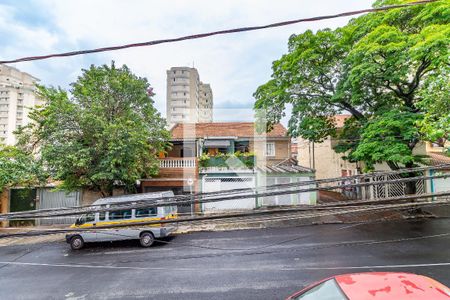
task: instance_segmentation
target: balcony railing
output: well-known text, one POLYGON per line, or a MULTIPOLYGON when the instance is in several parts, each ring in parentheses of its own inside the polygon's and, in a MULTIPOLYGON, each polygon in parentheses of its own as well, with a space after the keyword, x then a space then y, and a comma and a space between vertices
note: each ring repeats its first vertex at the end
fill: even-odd
POLYGON ((196 158, 162 158, 164 159, 160 159, 160 168, 194 168, 197 166, 197 162, 196 158))

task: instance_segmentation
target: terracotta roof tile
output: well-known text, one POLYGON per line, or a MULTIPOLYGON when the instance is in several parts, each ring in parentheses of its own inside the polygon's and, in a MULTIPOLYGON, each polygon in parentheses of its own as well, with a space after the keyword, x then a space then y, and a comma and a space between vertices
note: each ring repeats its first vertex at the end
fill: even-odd
POLYGON ((427 152, 427 154, 429 157, 429 164, 433 166, 436 166, 444 164, 450 164, 450 157, 446 155, 443 153, 427 152))
MULTIPOLYGON (((192 138, 215 137, 237 137, 241 138, 246 137, 252 137, 256 134, 253 122, 214 122, 210 123, 194 123, 176 124, 171 130, 172 138, 175 139, 192 138)), ((280 123, 274 125, 274 129, 265 135, 268 137, 287 137, 287 129, 280 123)))

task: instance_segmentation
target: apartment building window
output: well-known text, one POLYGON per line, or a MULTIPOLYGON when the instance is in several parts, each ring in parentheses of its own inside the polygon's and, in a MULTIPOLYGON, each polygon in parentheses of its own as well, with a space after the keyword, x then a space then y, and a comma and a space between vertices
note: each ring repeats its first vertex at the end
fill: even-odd
POLYGON ((182 93, 185 95, 183 96, 186 96, 186 92, 182 93))
POLYGON ((270 142, 266 143, 266 156, 275 156, 275 143, 273 142, 270 142))
POLYGON ((174 78, 173 80, 175 83, 176 79, 176 78, 174 78))
POLYGON ((173 71, 173 74, 176 74, 176 71, 173 71))

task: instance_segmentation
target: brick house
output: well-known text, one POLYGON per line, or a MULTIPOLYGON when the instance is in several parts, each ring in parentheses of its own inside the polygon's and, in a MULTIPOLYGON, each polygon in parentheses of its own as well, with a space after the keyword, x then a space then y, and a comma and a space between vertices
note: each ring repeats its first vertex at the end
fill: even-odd
MULTIPOLYGON (((271 132, 264 134, 258 134, 255 129, 254 123, 248 122, 220 122, 214 123, 177 124, 171 129, 172 139, 172 149, 165 155, 160 155, 160 172, 158 177, 140 180, 143 193, 171 189, 176 194, 182 194, 194 192, 208 192, 241 188, 254 188, 259 186, 305 181, 315 179, 313 170, 299 165, 291 156, 291 142, 286 129, 280 124, 276 124, 271 132)), ((311 204, 315 203, 315 192, 275 196, 236 200, 205 204, 195 207, 196 211, 207 211, 241 209, 251 209, 263 206, 280 205, 311 204)))

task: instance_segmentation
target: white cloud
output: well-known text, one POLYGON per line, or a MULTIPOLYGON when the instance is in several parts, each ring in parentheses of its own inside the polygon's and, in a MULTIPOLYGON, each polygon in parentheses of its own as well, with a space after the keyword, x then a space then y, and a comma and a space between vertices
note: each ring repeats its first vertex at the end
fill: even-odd
MULTIPOLYGON (((330 14, 370 7, 372 0, 350 0, 346 1, 324 0, 309 1, 287 0, 283 1, 253 0, 210 1, 206 0, 138 1, 118 1, 106 0, 100 1, 78 0, 67 1, 43 0, 37 1, 52 22, 48 28, 19 25, 0 12, 0 26, 10 26, 9 30, 18 34, 16 43, 0 51, 0 57, 12 57, 47 52, 74 50, 78 48, 91 48, 150 40, 243 26, 259 25, 292 19, 330 14), (37 41, 35 43, 20 47, 24 41, 37 41)), ((348 19, 344 18, 311 23, 298 24, 286 27, 254 32, 212 37, 206 39, 91 55, 82 58, 54 59, 37 63, 17 64, 18 68, 32 70, 34 75, 43 79, 43 84, 56 84, 65 85, 74 80, 81 69, 91 63, 108 63, 113 59, 119 64, 126 64, 138 75, 147 77, 157 93, 155 98, 158 109, 165 113, 166 70, 172 66, 191 65, 193 61, 200 73, 201 80, 211 84, 217 105, 233 105, 240 106, 245 102, 251 107, 253 93, 258 86, 269 79, 271 63, 285 53, 287 40, 292 33, 300 33, 307 29, 317 29, 344 25, 348 19), (51 66, 52 74, 46 70, 46 66, 51 66)))

